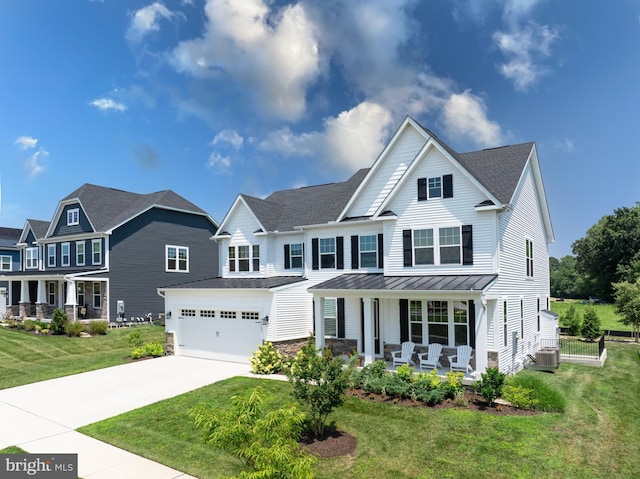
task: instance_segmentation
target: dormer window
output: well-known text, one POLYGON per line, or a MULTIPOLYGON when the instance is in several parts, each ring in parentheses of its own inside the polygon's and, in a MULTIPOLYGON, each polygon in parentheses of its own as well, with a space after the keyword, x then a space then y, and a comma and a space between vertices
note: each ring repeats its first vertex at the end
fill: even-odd
POLYGON ((79 208, 73 208, 75 209, 71 209, 67 210, 67 226, 79 225, 79 208))

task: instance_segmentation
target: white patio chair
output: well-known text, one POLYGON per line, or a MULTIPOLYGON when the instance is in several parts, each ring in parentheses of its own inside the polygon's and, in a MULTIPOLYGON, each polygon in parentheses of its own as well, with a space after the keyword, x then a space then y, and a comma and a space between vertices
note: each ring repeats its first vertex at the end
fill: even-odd
POLYGON ((461 371, 465 373, 471 371, 470 361, 473 356, 471 346, 465 345, 457 347, 457 355, 448 356, 450 366, 450 370, 455 371, 461 371))
POLYGON ((395 366, 398 364, 408 363, 415 366, 415 362, 412 360, 412 356, 415 349, 415 343, 408 341, 401 344, 401 350, 391 351, 392 365, 395 366))
POLYGON ((428 351, 424 353, 418 353, 420 369, 427 367, 431 369, 435 369, 443 367, 439 360, 442 353, 442 344, 437 343, 433 343, 428 345, 428 351))

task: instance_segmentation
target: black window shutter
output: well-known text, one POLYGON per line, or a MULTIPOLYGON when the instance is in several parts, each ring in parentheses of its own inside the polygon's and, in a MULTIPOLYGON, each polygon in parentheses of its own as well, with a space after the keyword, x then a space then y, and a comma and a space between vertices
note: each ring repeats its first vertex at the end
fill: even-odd
POLYGON ((476 325, 475 306, 475 300, 468 300, 468 310, 469 320, 468 322, 469 326, 469 330, 470 346, 475 349, 476 345, 475 329, 476 325))
POLYGON ((315 338, 316 335, 316 323, 315 318, 316 320, 315 307, 315 299, 312 299, 312 321, 313 325, 312 329, 312 333, 315 338))
POLYGON ((462 225, 462 236, 463 258, 463 265, 473 265, 473 244, 472 225, 462 225))
POLYGON ((384 266, 383 236, 382 232, 378 235, 378 268, 383 268, 384 266))
POLYGON ((364 351, 365 329, 364 308, 364 302, 362 298, 360 300, 360 311, 361 333, 361 347, 360 351, 364 351))
POLYGON ((403 266, 412 266, 412 230, 403 230, 403 266))
POLYGON ((339 338, 345 338, 345 298, 337 298, 337 325, 338 329, 337 333, 339 338))
POLYGON ((351 235, 351 269, 359 269, 359 236, 355 235, 351 235))
POLYGON ((400 324, 400 338, 401 342, 405 342, 409 340, 409 314, 408 299, 399 299, 400 324))
POLYGON ((417 183, 418 197, 418 201, 426 201, 427 199, 427 178, 418 178, 417 183))
POLYGON ((312 238, 312 269, 314 270, 318 270, 319 268, 319 245, 318 238, 312 238))
POLYGON ((451 174, 447 174, 449 175, 443 175, 442 179, 443 191, 443 198, 449 198, 453 197, 453 182, 452 180, 453 178, 451 174))
POLYGON ((284 248, 284 267, 285 269, 289 269, 291 268, 290 261, 290 245, 285 243, 284 248))
POLYGON ((336 237, 336 254, 337 260, 336 259, 337 266, 336 264, 337 269, 344 269, 344 241, 343 237, 339 236, 340 237, 336 237))

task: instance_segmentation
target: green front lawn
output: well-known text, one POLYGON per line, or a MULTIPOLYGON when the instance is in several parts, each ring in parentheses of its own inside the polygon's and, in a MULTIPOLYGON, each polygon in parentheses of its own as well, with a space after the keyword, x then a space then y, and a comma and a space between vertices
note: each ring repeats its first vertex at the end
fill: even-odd
MULTIPOLYGON (((348 397, 344 406, 331 416, 340 428, 357 437, 358 445, 355 456, 320 460, 318 468, 318 478, 350 477, 357 478, 520 478, 539 477, 592 478, 596 477, 619 478, 640 477, 640 420, 640 362, 637 345, 608 343, 609 358, 604 369, 564 364, 553 374, 527 371, 520 374, 535 374, 558 389, 567 400, 567 412, 563 414, 543 414, 532 416, 497 416, 460 409, 433 409, 421 407, 405 407, 348 397)), ((274 404, 281 404, 289 400, 290 385, 285 382, 244 378, 233 378, 79 429, 84 433, 200 478, 212 478, 238 474, 241 470, 239 462, 225 453, 204 444, 202 435, 185 413, 189 408, 202 403, 215 406, 228 406, 230 396, 244 393, 258 385, 274 394, 274 404)))
MULTIPOLYGON (((601 322, 601 329, 604 331, 610 330, 623 331, 632 331, 632 327, 624 325, 619 321, 620 317, 615 311, 615 306, 612 304, 599 304, 594 306, 595 310, 601 322)), ((560 316, 560 326, 565 326, 562 322, 562 317, 570 306, 573 304, 576 308, 576 312, 580 314, 581 318, 584 318, 584 314, 587 304, 582 304, 582 300, 570 300, 568 299, 562 302, 552 301, 551 304, 551 310, 560 316)))
MULTIPOLYGON (((0 327, 0 389, 11 387, 126 363, 132 348, 127 341, 129 333, 133 328, 110 329, 106 335, 85 338, 37 335, 0 327)), ((160 326, 139 326, 134 329, 140 331, 145 342, 159 342, 164 344, 164 328, 160 326)))

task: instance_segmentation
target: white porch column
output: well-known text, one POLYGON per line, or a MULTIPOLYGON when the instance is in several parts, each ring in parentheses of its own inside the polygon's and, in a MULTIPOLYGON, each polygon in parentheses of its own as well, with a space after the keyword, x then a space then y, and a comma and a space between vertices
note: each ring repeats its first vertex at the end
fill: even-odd
POLYGON ((41 303, 42 304, 47 303, 46 288, 46 284, 45 280, 38 280, 37 295, 37 303, 41 303))
POLYGON ((375 344, 373 318, 373 298, 363 298, 364 333, 363 343, 364 361, 365 366, 375 361, 375 344))
POLYGON ((29 298, 29 293, 28 280, 21 280, 20 301, 20 303, 27 303, 30 301, 29 298))
POLYGON ((479 374, 485 372, 488 364, 488 350, 487 346, 488 340, 488 319, 486 302, 481 300, 475 300, 475 305, 476 319, 475 326, 476 346, 475 350, 476 370, 479 374))
POLYGON ((65 303, 65 311, 71 320, 75 321, 77 318, 77 310, 76 289, 76 285, 74 280, 68 280, 67 283, 67 295, 65 303))
POLYGON ((315 336, 315 344, 317 350, 322 350, 325 346, 325 339, 324 316, 324 309, 323 307, 324 297, 315 298, 314 304, 315 336))

